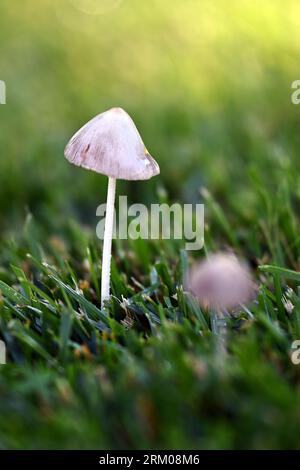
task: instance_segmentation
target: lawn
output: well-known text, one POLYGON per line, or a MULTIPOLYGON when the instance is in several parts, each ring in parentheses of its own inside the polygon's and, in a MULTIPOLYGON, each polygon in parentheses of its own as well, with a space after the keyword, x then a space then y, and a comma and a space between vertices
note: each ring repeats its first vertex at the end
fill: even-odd
POLYGON ((0 79, 6 82, 7 104, 0 106, 0 337, 7 346, 7 365, 0 365, 0 449, 300 449, 300 365, 292 364, 292 342, 300 339, 300 287, 299 189, 300 107, 291 103, 291 83, 299 77, 299 44, 300 8, 297 0, 278 1, 196 0, 100 1, 95 12, 95 2, 68 0, 58 2, 25 0, 19 8, 5 0, 0 5, 0 79), (117 240, 113 242, 111 301, 104 310, 100 305, 100 289, 102 242, 96 236, 96 207, 105 201, 107 178, 70 165, 64 158, 64 146, 77 129, 95 115, 113 106, 124 107, 134 119, 149 150, 159 163, 162 174, 146 182, 118 182, 117 195, 128 195, 129 203, 205 203, 205 247, 199 251, 185 251, 185 240, 117 240), (227 353, 220 358, 212 311, 203 309, 183 288, 188 268, 208 254, 231 250, 248 263, 258 288, 256 298, 227 321, 227 353))

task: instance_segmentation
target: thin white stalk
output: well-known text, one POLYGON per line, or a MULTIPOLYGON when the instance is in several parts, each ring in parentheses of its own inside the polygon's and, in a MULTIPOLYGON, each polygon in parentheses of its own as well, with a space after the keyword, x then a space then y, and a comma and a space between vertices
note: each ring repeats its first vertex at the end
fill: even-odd
POLYGON ((226 314, 218 312, 220 313, 213 312, 212 323, 212 330, 216 337, 216 347, 215 352, 216 362, 221 370, 224 366, 227 355, 227 338, 228 334, 227 319, 226 314))
POLYGON ((112 241, 114 220, 114 207, 115 201, 116 179, 109 177, 107 195, 106 213, 103 245, 102 264, 101 289, 101 308, 103 308, 105 300, 109 299, 110 295, 110 276, 111 254, 112 241))

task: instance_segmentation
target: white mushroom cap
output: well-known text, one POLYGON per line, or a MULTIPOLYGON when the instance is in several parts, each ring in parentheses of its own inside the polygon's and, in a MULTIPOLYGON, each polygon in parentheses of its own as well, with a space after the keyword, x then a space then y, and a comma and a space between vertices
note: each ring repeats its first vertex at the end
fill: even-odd
POLYGON ((127 113, 122 108, 113 108, 95 117, 82 127, 71 139, 67 145, 65 151, 65 157, 72 163, 76 165, 105 175, 112 178, 130 180, 145 180, 159 174, 160 170, 157 163, 148 152, 133 121, 127 113))
POLYGON ((206 308, 212 308, 218 311, 231 310, 253 299, 256 289, 255 285, 251 278, 250 272, 245 264, 240 262, 234 255, 223 253, 219 253, 210 256, 205 260, 199 263, 192 269, 187 283, 187 287, 198 299, 200 304, 206 308))

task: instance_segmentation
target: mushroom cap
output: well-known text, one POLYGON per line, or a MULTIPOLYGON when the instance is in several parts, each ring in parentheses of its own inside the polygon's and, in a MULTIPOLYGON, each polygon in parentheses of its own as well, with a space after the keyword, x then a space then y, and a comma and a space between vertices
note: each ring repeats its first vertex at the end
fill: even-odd
POLYGON ((206 308, 212 308, 218 311, 231 310, 237 307, 241 304, 246 303, 253 299, 256 287, 252 280, 247 266, 240 262, 234 255, 219 253, 209 256, 206 260, 199 263, 191 270, 187 284, 187 288, 197 297, 200 304, 206 308))
POLYGON ((128 180, 146 180, 160 173, 159 166, 152 156, 148 152, 132 119, 122 108, 112 108, 107 111, 100 114, 95 117, 83 126, 70 140, 65 149, 65 157, 72 163, 76 165, 105 175, 112 178, 128 180))

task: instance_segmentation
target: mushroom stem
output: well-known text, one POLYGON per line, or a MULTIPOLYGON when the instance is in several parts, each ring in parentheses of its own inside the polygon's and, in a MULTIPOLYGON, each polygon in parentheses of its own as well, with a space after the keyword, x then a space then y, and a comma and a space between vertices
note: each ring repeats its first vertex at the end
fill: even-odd
POLYGON ((223 312, 216 313, 218 312, 212 311, 212 328, 213 332, 216 336, 216 351, 215 349, 216 361, 220 369, 224 366, 227 355, 227 342, 228 332, 227 319, 223 312))
POLYGON ((109 299, 110 293, 110 275, 111 253, 113 231, 114 219, 114 205, 115 201, 116 179, 109 177, 108 186, 107 196, 106 213, 103 245, 102 264, 101 289, 101 308, 103 308, 105 300, 109 299))

